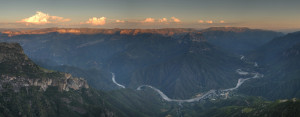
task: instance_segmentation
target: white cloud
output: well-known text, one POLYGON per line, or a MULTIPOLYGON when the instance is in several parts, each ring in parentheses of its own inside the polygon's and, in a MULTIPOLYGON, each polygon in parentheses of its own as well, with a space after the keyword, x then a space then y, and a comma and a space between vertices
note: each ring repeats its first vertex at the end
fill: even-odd
POLYGON ((151 23, 155 22, 155 19, 153 18, 147 18, 143 21, 141 21, 147 23, 151 23))
POLYGON ((98 18, 96 17, 92 17, 94 18, 89 18, 89 20, 85 22, 87 23, 85 24, 98 25, 102 25, 106 24, 106 17, 102 17, 98 18))
POLYGON ((211 20, 207 20, 206 23, 211 24, 214 22, 211 20))
POLYGON ((225 23, 225 21, 223 20, 221 20, 220 23, 225 23))
POLYGON ((114 22, 119 23, 124 23, 126 21, 122 20, 117 20, 114 22))
POLYGON ((172 21, 178 23, 182 21, 180 20, 179 19, 175 17, 171 17, 172 20, 174 20, 172 21))
POLYGON ((51 16, 48 14, 38 11, 37 10, 36 14, 28 18, 23 19, 20 21, 16 21, 19 22, 27 23, 38 24, 43 24, 52 23, 56 23, 69 21, 71 20, 66 18, 55 16, 51 16))
POLYGON ((167 18, 161 18, 163 19, 159 19, 159 22, 168 22, 167 18))
POLYGON ((204 21, 202 20, 198 20, 198 23, 204 23, 204 21))

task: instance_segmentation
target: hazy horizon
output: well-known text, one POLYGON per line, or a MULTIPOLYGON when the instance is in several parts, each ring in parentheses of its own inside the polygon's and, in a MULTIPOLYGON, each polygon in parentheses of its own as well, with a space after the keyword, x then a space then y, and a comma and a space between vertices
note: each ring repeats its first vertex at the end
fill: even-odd
POLYGON ((139 28, 143 29, 172 28, 186 28, 203 29, 211 27, 248 27, 254 29, 261 29, 278 31, 283 32, 292 32, 300 29, 300 16, 296 14, 300 12, 299 7, 300 1, 294 0, 265 0, 261 1, 257 0, 248 1, 244 0, 230 0, 226 1, 218 0, 191 0, 187 1, 175 0, 155 0, 151 1, 137 0, 113 0, 115 1, 103 0, 99 1, 93 0, 82 1, 78 0, 58 0, 28 0, 24 1, 12 0, 10 1, 2 1, 0 8, 1 19, 0 20, 0 28, 48 28, 52 27, 69 28, 115 28, 134 29, 139 28))
MULTIPOLYGON (((0 31, 7 30, 35 30, 49 28, 66 28, 81 29, 85 28, 96 29, 177 29, 175 28, 109 28, 93 27, 47 27, 37 28, 39 27, 33 28, 28 28, 24 27, 22 28, 0 28, 0 31)), ((241 27, 233 27, 236 28, 246 28, 253 29, 266 30, 280 32, 285 34, 290 33, 296 32, 300 31, 300 27, 299 29, 281 29, 277 30, 267 29, 257 28, 241 27)), ((204 28, 181 28, 184 29, 188 29, 203 30, 210 28, 216 28, 214 27, 208 27, 204 28)))

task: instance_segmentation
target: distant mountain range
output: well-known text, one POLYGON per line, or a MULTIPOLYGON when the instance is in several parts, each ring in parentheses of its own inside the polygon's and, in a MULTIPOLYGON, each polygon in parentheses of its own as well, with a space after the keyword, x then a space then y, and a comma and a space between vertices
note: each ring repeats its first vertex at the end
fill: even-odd
POLYGON ((29 30, 3 31, 0 35, 0 42, 18 42, 16 43, 0 43, 0 96, 0 116, 96 116, 101 115, 109 117, 116 116, 233 116, 299 116, 299 100, 294 98, 299 98, 300 74, 300 33, 296 32, 285 35, 281 33, 269 31, 244 28, 224 27, 216 27, 203 30, 185 29, 73 29, 58 28, 29 30), (264 77, 248 80, 237 90, 223 98, 212 98, 193 103, 185 103, 165 102, 155 91, 146 88, 140 92, 135 89, 141 85, 150 85, 159 89, 172 99, 186 99, 203 95, 203 93, 212 89, 223 89, 235 87, 239 78, 247 77, 250 72, 264 73, 264 77), (127 87, 123 90, 112 81, 112 73, 115 73, 115 81, 127 87), (238 74, 236 69, 242 69, 244 75, 238 74), (271 102, 266 100, 289 99, 271 102))
MULTIPOLYGON (((239 68, 243 65, 239 58, 229 54, 219 49, 208 43, 202 33, 194 31, 190 29, 163 29, 153 30, 126 30, 112 29, 120 32, 119 33, 107 34, 100 33, 94 34, 61 34, 56 32, 41 34, 43 33, 34 33, 30 34, 26 33, 4 38, 3 41, 9 41, 18 42, 25 48, 25 52, 34 60, 45 60, 52 65, 65 65, 77 67, 84 69, 88 69, 95 68, 110 72, 114 72, 118 81, 122 84, 135 89, 138 85, 146 84, 153 85, 159 88, 171 97, 182 98, 190 97, 202 92, 207 91, 213 88, 216 89, 234 87, 238 78, 236 75, 235 70, 239 68), (136 32, 135 33, 125 34, 120 33, 126 31, 136 32)), ((106 32, 108 32, 112 30, 100 30, 106 32)), ((43 32, 48 29, 36 31, 43 32)), ((102 77, 102 80, 107 79, 102 77)))
POLYGON ((233 27, 212 27, 214 28, 210 28, 202 30, 201 31, 210 44, 211 43, 216 46, 229 52, 235 53, 238 54, 244 54, 250 51, 252 51, 273 39, 273 38, 278 37, 283 35, 283 33, 265 30, 255 29, 251 29, 243 27, 239 28, 233 27))
POLYGON ((198 30, 186 28, 177 28, 155 29, 102 29, 80 28, 57 28, 35 29, 21 29, 11 30, 7 29, 1 31, 1 33, 10 37, 14 36, 23 35, 37 35, 53 33, 64 34, 90 35, 130 35, 128 36, 143 34, 155 34, 159 35, 177 37, 177 36, 192 32, 199 32, 203 33, 204 37, 211 43, 216 46, 231 52, 233 53, 242 54, 249 51, 253 50, 258 47, 264 44, 274 38, 283 35, 283 33, 265 30, 255 29, 251 29, 244 27, 213 27, 206 29, 202 30, 198 30))
POLYGON ((187 28, 175 28, 155 29, 112 29, 105 29, 85 28, 46 28, 44 29, 16 29, 18 30, 11 29, 13 30, 8 29, 4 29, 0 32, 3 34, 5 34, 11 37, 12 36, 23 35, 42 34, 55 33, 66 34, 64 33, 73 34, 111 34, 130 35, 135 35, 148 33, 149 34, 158 34, 162 35, 171 36, 178 34, 197 31, 196 30, 187 28))
POLYGON ((10 42, 17 42, 21 44, 28 56, 45 67, 50 68, 63 65, 72 67, 58 68, 54 68, 75 74, 81 77, 86 77, 88 81, 98 89, 112 89, 108 86, 110 77, 110 72, 116 73, 116 80, 120 83, 135 89, 138 85, 147 84, 152 85, 159 88, 172 98, 185 98, 197 95, 202 92, 214 89, 234 87, 237 81, 238 77, 234 70, 249 66, 242 62, 236 54, 245 53, 281 34, 276 32, 252 29, 245 28, 225 27, 215 27, 199 31, 192 29, 76 29, 54 28, 31 30, 3 31, 0 40, 10 42), (85 69, 97 69, 102 74, 85 72, 85 69), (78 70, 82 68, 81 72, 73 72, 78 70), (85 74, 94 74, 93 76, 83 75, 85 74), (241 50, 236 46, 243 47, 241 50), (96 85, 99 84, 104 83, 103 85, 96 85), (245 46, 250 44, 252 46, 245 46))

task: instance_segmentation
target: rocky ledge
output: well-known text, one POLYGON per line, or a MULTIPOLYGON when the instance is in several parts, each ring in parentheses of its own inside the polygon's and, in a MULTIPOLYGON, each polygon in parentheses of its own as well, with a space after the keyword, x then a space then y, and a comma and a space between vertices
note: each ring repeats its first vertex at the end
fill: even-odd
POLYGON ((46 91, 49 86, 51 86, 58 87, 59 91, 69 91, 70 89, 77 90, 81 89, 82 88, 89 88, 87 81, 82 78, 78 78, 74 77, 73 78, 71 74, 64 73, 48 70, 42 68, 37 65, 32 61, 24 54, 23 50, 19 44, 15 43, 0 43, 0 91, 7 90, 7 86, 9 86, 14 89, 13 90, 17 92, 20 88, 24 87, 35 86, 39 86, 42 91, 46 91))
POLYGON ((75 78, 70 75, 65 73, 65 75, 64 77, 56 78, 31 78, 19 76, 17 76, 1 75, 0 79, 0 91, 5 89, 3 86, 7 85, 5 84, 10 84, 15 92, 18 92, 22 87, 37 86, 43 91, 46 91, 49 86, 53 86, 58 87, 59 91, 69 91, 70 89, 77 90, 81 89, 82 88, 89 88, 89 86, 86 81, 82 78, 75 78))

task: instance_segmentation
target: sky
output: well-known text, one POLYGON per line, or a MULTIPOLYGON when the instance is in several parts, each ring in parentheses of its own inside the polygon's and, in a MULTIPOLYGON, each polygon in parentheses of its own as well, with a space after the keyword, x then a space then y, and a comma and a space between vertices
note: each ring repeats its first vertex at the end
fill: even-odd
POLYGON ((0 0, 0 28, 38 28, 53 27, 80 28, 84 27, 97 28, 192 28, 201 29, 209 27, 223 26, 234 27, 244 27, 264 29, 275 30, 295 30, 300 29, 300 0, 0 0))

